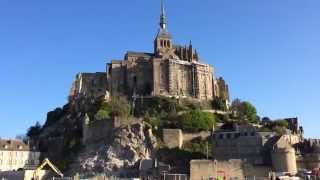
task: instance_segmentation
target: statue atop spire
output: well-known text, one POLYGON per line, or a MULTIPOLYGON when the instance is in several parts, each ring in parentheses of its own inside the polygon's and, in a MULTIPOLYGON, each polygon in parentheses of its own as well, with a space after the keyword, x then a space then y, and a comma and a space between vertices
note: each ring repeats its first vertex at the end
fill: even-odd
POLYGON ((164 3, 163 0, 161 0, 161 7, 160 22, 160 28, 164 30, 166 30, 167 23, 167 19, 165 11, 164 3))

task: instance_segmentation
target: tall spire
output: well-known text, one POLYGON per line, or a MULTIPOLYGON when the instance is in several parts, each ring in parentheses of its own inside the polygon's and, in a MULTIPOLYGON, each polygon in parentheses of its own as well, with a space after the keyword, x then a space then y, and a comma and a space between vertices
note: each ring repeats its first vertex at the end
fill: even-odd
POLYGON ((167 22, 167 18, 166 17, 164 4, 163 0, 161 0, 161 7, 160 22, 160 28, 166 30, 167 22))

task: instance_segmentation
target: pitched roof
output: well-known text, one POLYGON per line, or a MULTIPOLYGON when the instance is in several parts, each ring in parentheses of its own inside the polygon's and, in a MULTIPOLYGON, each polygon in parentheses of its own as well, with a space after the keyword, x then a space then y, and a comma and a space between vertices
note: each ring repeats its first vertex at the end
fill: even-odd
POLYGON ((151 57, 155 55, 153 53, 139 52, 132 51, 128 51, 126 54, 126 56, 136 56, 151 57))
POLYGON ((0 139, 0 150, 3 151, 29 151, 30 149, 29 145, 28 145, 22 141, 20 140, 13 140, 9 139, 11 140, 0 139))

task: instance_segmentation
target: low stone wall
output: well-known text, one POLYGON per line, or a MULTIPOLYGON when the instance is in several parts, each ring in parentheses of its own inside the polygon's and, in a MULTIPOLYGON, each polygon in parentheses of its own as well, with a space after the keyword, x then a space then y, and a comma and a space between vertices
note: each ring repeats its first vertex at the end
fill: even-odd
POLYGON ((183 143, 183 135, 181 130, 179 129, 163 129, 163 141, 165 145, 169 148, 181 148, 183 143))
POLYGON ((182 144, 185 143, 197 138, 200 138, 204 140, 208 138, 209 137, 211 133, 208 131, 202 131, 198 133, 183 133, 181 129, 163 129, 163 141, 165 145, 169 148, 180 148, 184 145, 182 144))
POLYGON ((252 166, 252 165, 241 160, 235 159, 226 161, 198 160, 191 160, 190 163, 190 180, 197 180, 204 179, 215 178, 219 177, 227 179, 234 178, 242 179, 243 178, 248 177, 267 178, 271 169, 270 167, 260 166, 252 166))
POLYGON ((183 133, 183 142, 188 142, 192 140, 197 138, 201 138, 202 140, 206 140, 211 134, 211 132, 207 131, 200 131, 202 132, 194 133, 183 133))
POLYGON ((300 169, 316 169, 320 168, 320 153, 308 153, 310 154, 306 154, 303 156, 299 156, 296 158, 297 164, 297 168, 300 169))
POLYGON ((82 140, 83 144, 93 143, 101 141, 107 141, 111 140, 113 132, 114 126, 114 120, 110 119, 106 120, 100 120, 89 124, 85 124, 83 127, 83 136, 82 140))

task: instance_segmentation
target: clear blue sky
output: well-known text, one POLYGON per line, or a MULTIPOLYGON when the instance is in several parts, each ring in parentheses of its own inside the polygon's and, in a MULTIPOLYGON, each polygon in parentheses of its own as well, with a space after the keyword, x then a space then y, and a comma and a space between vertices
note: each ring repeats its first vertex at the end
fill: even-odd
MULTIPOLYGON (((44 122, 47 112, 66 103, 70 87, 76 73, 81 72, 88 72, 105 71, 105 63, 113 59, 122 58, 125 51, 129 50, 144 51, 152 51, 153 43, 158 27, 160 5, 159 0, 58 0, 51 1, 34 0, 0 0, 0 121, 0 137, 13 137, 18 134, 25 133, 26 129, 37 121, 44 122)), ((169 30, 173 36, 175 43, 186 44, 191 40, 203 59, 215 67, 217 75, 225 77, 230 87, 231 96, 251 101, 257 108, 260 115, 273 118, 298 117, 305 129, 305 136, 310 137, 320 137, 319 125, 320 77, 319 73, 320 61, 320 20, 320 1, 316 0, 303 1, 297 0, 167 0, 166 4, 169 23, 169 30)))

